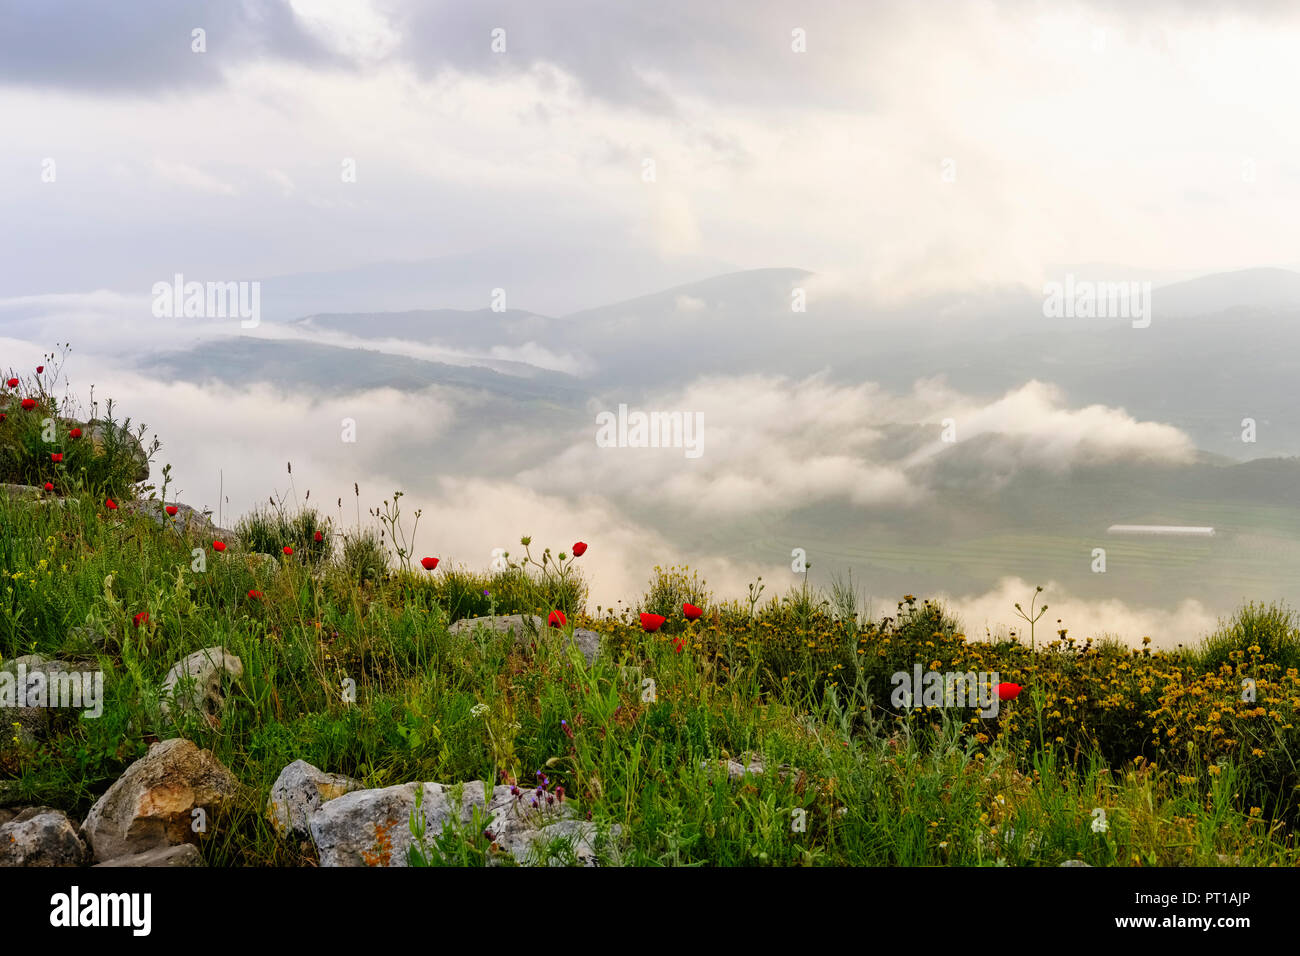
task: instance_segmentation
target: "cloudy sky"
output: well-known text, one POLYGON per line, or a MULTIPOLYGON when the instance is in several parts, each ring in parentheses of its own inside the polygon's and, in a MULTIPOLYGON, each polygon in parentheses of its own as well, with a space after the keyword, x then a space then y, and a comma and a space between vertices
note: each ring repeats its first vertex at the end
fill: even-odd
MULTIPOLYGON (((1067 267, 1094 266, 1157 280, 1300 262, 1292 225, 1300 220, 1300 127, 1293 119, 1300 8, 1284 3, 975 2, 952 4, 737 0, 643 4, 524 0, 453 3, 388 0, 132 0, 0 0, 0 213, 0 345, 6 362, 26 364, 58 340, 74 341, 73 384, 113 382, 124 404, 158 430, 194 503, 217 506, 215 473, 237 511, 279 489, 287 456, 316 500, 333 501, 363 470, 333 438, 337 420, 364 405, 388 447, 415 433, 431 444, 464 410, 440 389, 315 396, 149 379, 124 362, 148 350, 196 345, 200 330, 149 315, 149 288, 175 274, 215 282, 347 270, 379 263, 445 259, 466 278, 425 308, 486 308, 493 288, 509 288, 512 307, 557 315, 728 272, 774 267, 806 268, 821 288, 869 302, 922 300, 943 292, 1040 287, 1067 267)), ((566 432, 534 466, 506 477, 430 474, 422 487, 385 459, 369 459, 361 476, 375 499, 401 485, 439 517, 439 542, 471 564, 525 531, 566 539, 574 526, 600 529, 607 555, 597 596, 636 594, 651 563, 672 561, 674 543, 613 503, 630 497, 704 515, 744 518, 790 501, 845 500, 850 507, 925 506, 919 473, 938 447, 884 453, 880 427, 959 415, 966 435, 994 433, 1022 440, 1026 463, 1047 468, 1119 457, 1187 461, 1194 448, 1181 430, 1101 403, 1074 407, 1050 381, 1008 381, 998 397, 961 395, 936 377, 910 389, 759 373, 698 379, 660 395, 665 407, 699 410, 714 424, 699 468, 655 458, 633 468, 566 432)), ((1212 620, 1196 601, 1154 609, 1081 602, 1070 606, 1100 629, 1186 631, 1212 620)), ((758 567, 717 558, 709 567, 720 591, 739 595, 758 567)), ((1023 583, 1013 578, 982 595, 954 596, 980 621, 1023 583)), ((574 372, 541 341, 531 353, 495 352, 574 372)), ((395 344, 420 357, 434 346, 395 344)))
POLYGON ((1300 127, 1288 121, 1300 63, 1291 53, 1298 10, 1292 4, 1112 3, 780 3, 755 0, 638 5, 564 1, 451 3, 384 0, 153 0, 107 5, 91 0, 2 0, 0 11, 0 112, 5 124, 0 203, 6 214, 0 295, 135 289, 176 271, 250 278, 502 248, 564 247, 582 267, 527 296, 536 311, 600 304, 605 288, 589 278, 615 268, 633 295, 665 275, 695 278, 732 267, 798 266, 897 296, 950 284, 1022 282, 1035 286, 1055 264, 1103 262, 1176 274, 1295 262, 1276 240, 1279 222, 1296 221, 1300 196, 1300 127), (356 160, 356 182, 342 182, 343 160, 356 160), (193 52, 192 30, 203 29, 206 53, 193 52), (45 160, 54 160, 55 182, 42 181, 45 160), (654 161, 655 182, 643 181, 644 163, 654 161))

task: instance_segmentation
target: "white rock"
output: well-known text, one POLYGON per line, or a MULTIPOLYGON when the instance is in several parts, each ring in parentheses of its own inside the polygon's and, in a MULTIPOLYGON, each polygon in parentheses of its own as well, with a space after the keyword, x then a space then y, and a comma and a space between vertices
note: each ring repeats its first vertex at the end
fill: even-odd
POLYGON ((223 647, 215 646, 194 652, 174 665, 165 677, 161 692, 161 709, 164 716, 169 716, 172 708, 196 710, 211 717, 219 713, 223 698, 221 692, 223 678, 227 675, 237 680, 244 673, 240 657, 227 653, 223 647))

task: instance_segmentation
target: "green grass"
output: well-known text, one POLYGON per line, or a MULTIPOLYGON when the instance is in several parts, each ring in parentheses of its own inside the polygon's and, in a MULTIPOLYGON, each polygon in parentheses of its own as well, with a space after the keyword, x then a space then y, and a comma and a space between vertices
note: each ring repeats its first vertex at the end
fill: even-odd
MULTIPOLYGON (((1260 667, 1259 641, 1287 667, 1295 632, 1276 612, 1251 610, 1208 643, 1201 656, 1155 657, 1112 647, 1104 653, 965 642, 941 609, 904 601, 887 622, 858 621, 855 584, 842 583, 835 601, 813 588, 759 603, 717 603, 685 568, 657 572, 634 607, 655 608, 671 617, 661 633, 645 634, 629 619, 586 617, 580 559, 552 557, 494 572, 381 568, 379 539, 342 541, 313 511, 265 511, 240 523, 247 544, 223 552, 84 495, 63 507, 0 498, 0 657, 36 652, 90 662, 105 672, 107 702, 99 720, 62 712, 52 737, 33 748, 6 740, 0 748, 0 800, 7 804, 49 804, 79 818, 153 739, 182 735, 211 750, 249 788, 246 798, 212 823, 200 847, 210 865, 296 865, 311 862, 312 848, 277 838, 264 814, 271 785, 284 766, 298 758, 378 787, 411 781, 526 781, 542 768, 598 826, 623 834, 605 861, 634 865, 1055 865, 1072 858, 1098 865, 1296 864, 1294 772, 1284 762, 1296 739, 1285 730, 1261 760, 1148 743, 1137 714, 1096 703, 1077 733, 1062 723, 1059 746, 1025 740, 1034 705, 1025 694, 999 721, 972 729, 966 711, 897 713, 887 706, 886 676, 926 655, 963 668, 975 654, 1058 694, 1072 682, 1109 680, 1116 667, 1154 676, 1180 665, 1209 680, 1219 667, 1260 667), (165 724, 155 701, 164 673, 182 656, 222 644, 245 665, 214 726, 194 716, 165 724), (551 640, 520 649, 503 636, 457 639, 447 631, 453 620, 490 613, 546 612, 555 606, 604 635, 603 656, 592 666, 551 640), (769 771, 732 783, 717 762, 749 751, 762 754, 769 771), (707 608, 707 619, 687 625, 679 611, 686 598, 707 608), (107 636, 101 648, 69 634, 86 624, 107 636), (1105 811, 1106 829, 1094 830, 1097 808, 1105 811), (342 692, 355 681, 355 703, 342 692)), ((477 823, 447 833, 418 851, 428 865, 480 865, 489 853, 477 823)), ((1124 699, 1158 702, 1134 683, 1124 699)))

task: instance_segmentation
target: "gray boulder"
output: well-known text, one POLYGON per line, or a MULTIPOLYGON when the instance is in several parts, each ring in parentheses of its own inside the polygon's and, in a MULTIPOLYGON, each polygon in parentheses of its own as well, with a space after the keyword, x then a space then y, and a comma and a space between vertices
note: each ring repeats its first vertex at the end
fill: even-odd
POLYGON ((343 775, 325 773, 303 760, 297 760, 283 769, 272 787, 268 815, 280 836, 306 836, 310 834, 309 819, 324 803, 363 788, 360 782, 343 775))
POLYGON ((76 825, 61 811, 46 807, 36 807, 23 810, 0 826, 0 867, 74 867, 82 865, 88 857, 87 847, 76 825))
POLYGON ((463 785, 459 806, 454 801, 455 788, 435 783, 411 783, 380 789, 355 791, 326 803, 310 817, 309 828, 323 867, 356 866, 408 866, 408 850, 415 844, 410 825, 418 790, 422 789, 425 844, 430 844, 449 824, 471 825, 475 807, 488 822, 486 827, 499 849, 521 864, 535 862, 544 845, 559 837, 570 844, 579 863, 596 865, 596 827, 576 818, 578 812, 572 801, 535 810, 528 806, 528 795, 518 800, 505 785, 487 791, 483 781, 474 780, 463 785))

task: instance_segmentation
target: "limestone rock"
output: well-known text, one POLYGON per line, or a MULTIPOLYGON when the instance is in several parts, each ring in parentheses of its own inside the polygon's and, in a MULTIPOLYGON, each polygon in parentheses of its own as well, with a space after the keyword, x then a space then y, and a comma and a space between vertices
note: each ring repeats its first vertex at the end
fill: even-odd
POLYGON ((528 801, 514 798, 509 787, 499 786, 488 792, 482 780, 464 783, 459 807, 454 804, 454 788, 436 783, 411 783, 381 789, 354 791, 325 804, 310 817, 309 828, 323 867, 356 866, 409 866, 408 853, 414 842, 410 826, 417 790, 423 788, 421 811, 425 819, 424 838, 427 845, 450 824, 470 825, 477 806, 496 845, 520 863, 535 861, 539 845, 559 837, 571 842, 577 860, 585 865, 595 865, 596 827, 575 818, 577 810, 571 801, 536 811, 523 805, 528 801))
POLYGON ((223 647, 215 646, 194 652, 174 665, 165 677, 161 691, 161 711, 164 716, 169 716, 173 707, 198 711, 211 718, 218 714, 224 699, 221 692, 223 678, 227 675, 236 679, 244 674, 240 657, 227 653, 223 647))
POLYGON ((358 781, 343 775, 325 773, 303 760, 298 760, 284 768, 272 787, 269 809, 269 816, 277 831, 283 836, 294 835, 309 836, 309 817, 325 803, 354 791, 362 789, 363 785, 358 781))
POLYGON ((194 809, 202 809, 209 819, 232 801, 240 790, 239 781, 210 753, 181 737, 153 744, 145 756, 129 766, 124 773, 92 807, 83 826, 96 860, 103 861, 167 846, 196 841, 197 835, 192 829, 194 809))
POLYGON ((47 807, 36 807, 23 810, 0 826, 0 867, 73 867, 82 865, 88 857, 87 847, 76 826, 63 812, 47 807))
POLYGON ((136 854, 115 858, 95 865, 95 867, 202 867, 206 865, 197 847, 192 844, 187 843, 174 846, 161 847, 136 854))

